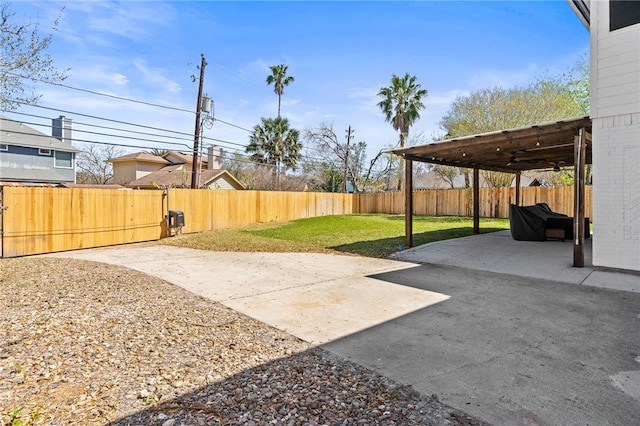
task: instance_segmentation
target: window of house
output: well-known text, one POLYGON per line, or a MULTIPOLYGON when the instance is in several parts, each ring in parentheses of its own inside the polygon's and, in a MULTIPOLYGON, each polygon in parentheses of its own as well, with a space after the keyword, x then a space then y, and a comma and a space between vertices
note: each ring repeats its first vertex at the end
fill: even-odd
POLYGON ((635 1, 621 0, 610 0, 609 4, 610 18, 610 31, 614 31, 620 29, 640 23, 640 3, 635 1))
POLYGON ((70 152, 56 151, 55 154, 55 167, 62 168, 72 168, 73 166, 73 154, 70 152))
POLYGON ((8 145, 6 144, 0 144, 0 151, 8 151, 8 145))
POLYGON ((48 156, 52 155, 51 154, 51 150, 49 149, 39 149, 39 155, 48 156))

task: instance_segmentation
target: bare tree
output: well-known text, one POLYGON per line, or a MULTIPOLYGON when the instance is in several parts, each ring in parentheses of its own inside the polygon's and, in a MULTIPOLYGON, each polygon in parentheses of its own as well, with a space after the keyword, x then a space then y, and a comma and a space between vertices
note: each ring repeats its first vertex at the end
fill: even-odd
POLYGON ((362 179, 361 185, 363 192, 383 192, 397 187, 397 172, 400 161, 398 156, 385 152, 388 148, 379 151, 375 157, 371 160, 368 168, 362 179))
POLYGON ((512 173, 498 172, 494 172, 483 170, 482 169, 481 173, 486 183, 490 187, 498 188, 501 187, 509 187, 512 183, 516 175, 512 173))
MULTIPOLYGON (((16 110, 21 103, 30 104, 35 104, 40 97, 25 83, 28 79, 33 82, 43 81, 48 82, 60 82, 66 78, 65 71, 58 71, 46 51, 49 47, 52 39, 51 35, 41 39, 39 32, 39 24, 29 21, 17 21, 15 14, 10 7, 10 3, 2 2, 0 9, 0 110, 16 110)), ((55 20, 53 31, 55 31, 59 20, 55 20)))
POLYGON ((281 176, 279 181, 273 180, 273 174, 268 166, 260 165, 253 165, 253 166, 245 168, 237 178, 244 184, 247 189, 255 190, 274 191, 288 191, 301 192, 307 190, 307 186, 304 178, 300 176, 281 176))
POLYGON ((110 145, 85 144, 81 146, 81 151, 77 157, 76 165, 79 170, 77 174, 77 182, 85 184, 95 184, 102 185, 112 183, 113 175, 113 171, 112 164, 107 162, 106 160, 124 155, 124 149, 110 145))
MULTIPOLYGON (((335 132, 332 124, 325 123, 321 123, 318 127, 305 129, 304 137, 308 145, 314 147, 315 151, 320 152, 327 167, 322 168, 325 173, 327 169, 342 170, 347 175, 347 180, 352 182, 355 192, 361 192, 360 180, 361 182, 366 156, 366 150, 367 144, 363 141, 351 144, 347 144, 346 138, 343 143, 335 132), (346 163, 347 169, 343 170, 346 163)), ((342 185, 344 182, 344 176, 340 180, 342 185)))
POLYGON ((443 165, 436 165, 430 169, 431 171, 438 176, 445 182, 449 185, 451 189, 455 189, 455 178, 460 174, 460 170, 455 167, 443 165))

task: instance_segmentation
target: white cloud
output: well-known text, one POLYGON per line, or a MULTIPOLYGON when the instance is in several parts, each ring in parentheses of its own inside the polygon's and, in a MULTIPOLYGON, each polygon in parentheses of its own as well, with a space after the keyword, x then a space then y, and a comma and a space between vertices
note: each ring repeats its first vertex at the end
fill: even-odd
POLYGON ((129 79, 124 74, 110 69, 107 65, 95 64, 91 65, 83 65, 79 67, 74 67, 70 72, 71 76, 76 80, 91 83, 98 83, 103 87, 112 87, 110 86, 125 87, 129 83, 129 79))
POLYGON ((146 61, 139 59, 133 62, 134 67, 143 75, 143 79, 137 81, 142 81, 158 87, 160 93, 167 92, 171 94, 176 94, 182 92, 182 86, 178 83, 166 77, 166 70, 159 68, 151 68, 146 65, 146 61))

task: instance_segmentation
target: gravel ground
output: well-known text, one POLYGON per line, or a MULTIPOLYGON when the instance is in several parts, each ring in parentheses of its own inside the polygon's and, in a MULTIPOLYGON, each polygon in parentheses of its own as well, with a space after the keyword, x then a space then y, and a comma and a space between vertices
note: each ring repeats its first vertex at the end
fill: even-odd
POLYGON ((401 425, 485 425, 482 421, 439 403, 437 396, 423 397, 409 387, 399 385, 363 367, 341 359, 294 337, 159 279, 121 267, 78 260, 33 257, 18 259, 0 259, 0 425, 32 424, 63 425, 236 425, 362 424, 401 425))

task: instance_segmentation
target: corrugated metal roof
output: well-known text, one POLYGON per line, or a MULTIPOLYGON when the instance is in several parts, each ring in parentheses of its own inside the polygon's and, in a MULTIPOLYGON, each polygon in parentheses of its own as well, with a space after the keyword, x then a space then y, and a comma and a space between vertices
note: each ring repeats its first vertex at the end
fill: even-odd
POLYGON ((8 118, 4 116, 0 115, 0 142, 4 144, 27 147, 47 149, 69 152, 78 152, 81 151, 71 145, 51 136, 38 131, 20 122, 8 118))

